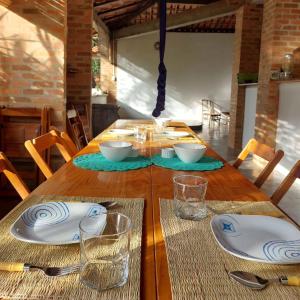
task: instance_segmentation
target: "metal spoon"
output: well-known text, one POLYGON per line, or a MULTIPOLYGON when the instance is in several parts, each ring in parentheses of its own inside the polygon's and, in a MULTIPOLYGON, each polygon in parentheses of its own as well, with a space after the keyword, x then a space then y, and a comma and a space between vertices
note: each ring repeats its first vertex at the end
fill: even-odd
POLYGON ((265 279, 258 276, 254 274, 248 272, 238 271, 234 271, 228 273, 231 278, 232 278, 241 284, 253 289, 259 290, 263 289, 270 283, 279 283, 283 285, 296 286, 300 286, 300 276, 279 276, 278 278, 274 279, 265 279))
MULTIPOLYGON (((97 203, 97 204, 101 205, 107 209, 110 209, 114 207, 119 205, 117 201, 103 201, 105 202, 101 202, 97 203)), ((85 202, 87 201, 80 201, 84 203, 85 202)))
POLYGON ((103 206, 108 209, 112 208, 118 205, 118 202, 116 201, 106 201, 102 202, 98 203, 98 204, 103 206))

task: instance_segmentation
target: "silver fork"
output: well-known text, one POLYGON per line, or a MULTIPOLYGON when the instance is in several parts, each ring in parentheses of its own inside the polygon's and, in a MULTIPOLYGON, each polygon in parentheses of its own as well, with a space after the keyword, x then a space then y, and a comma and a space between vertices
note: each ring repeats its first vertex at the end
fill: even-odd
POLYGON ((80 268, 80 264, 72 265, 64 267, 46 267, 36 266, 32 264, 27 263, 11 262, 0 262, 0 271, 17 272, 24 272, 32 271, 37 269, 42 271, 48 276, 62 276, 77 272, 78 272, 80 268))
POLYGON ((80 264, 73 265, 62 267, 46 267, 36 266, 29 264, 24 263, 24 271, 31 271, 35 269, 41 270, 43 271, 45 275, 53 277, 62 276, 78 272, 80 269, 80 264))

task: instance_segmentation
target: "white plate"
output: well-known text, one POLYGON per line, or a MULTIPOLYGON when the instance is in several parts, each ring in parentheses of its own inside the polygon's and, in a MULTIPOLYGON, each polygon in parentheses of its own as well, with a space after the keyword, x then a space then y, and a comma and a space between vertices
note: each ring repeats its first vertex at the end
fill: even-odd
POLYGON ((300 263, 300 231, 293 224, 281 219, 267 216, 226 214, 214 216, 211 221, 211 229, 219 245, 226 251, 235 256, 248 260, 273 264, 291 264, 300 263))
POLYGON ((181 137, 185 137, 190 135, 190 133, 183 131, 164 131, 164 134, 170 137, 176 137, 180 138, 181 137))
POLYGON ((129 136, 134 134, 134 131, 129 129, 113 129, 109 130, 109 133, 119 135, 129 136))
MULTIPOLYGON (((106 208, 96 203, 48 202, 30 207, 23 212, 11 227, 10 232, 16 239, 31 243, 57 245, 79 243, 79 226, 80 220, 84 217, 92 217, 107 212, 106 208)), ((106 221, 106 216, 103 214, 103 227, 106 221)))

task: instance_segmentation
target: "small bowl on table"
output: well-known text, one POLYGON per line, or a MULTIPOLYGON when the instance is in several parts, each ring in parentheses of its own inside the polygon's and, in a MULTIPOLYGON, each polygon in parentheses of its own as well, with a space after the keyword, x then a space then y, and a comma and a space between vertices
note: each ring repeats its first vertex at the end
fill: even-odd
POLYGON ((206 151, 206 146, 201 144, 193 143, 179 143, 181 144, 177 144, 173 145, 174 151, 175 149, 176 154, 179 158, 179 159, 185 163, 194 163, 198 161, 202 158, 206 151))
POLYGON ((122 141, 109 141, 103 143, 99 145, 101 152, 105 158, 111 161, 118 162, 123 160, 129 156, 131 154, 133 145, 131 143, 122 141))
POLYGON ((162 127, 166 127, 171 120, 170 118, 156 118, 154 119, 157 126, 162 127))

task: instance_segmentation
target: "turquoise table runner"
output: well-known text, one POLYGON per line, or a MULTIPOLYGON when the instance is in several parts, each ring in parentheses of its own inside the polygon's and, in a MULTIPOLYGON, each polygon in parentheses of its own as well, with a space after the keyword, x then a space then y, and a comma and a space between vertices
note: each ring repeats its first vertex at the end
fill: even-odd
POLYGON ((160 154, 155 155, 150 158, 142 156, 134 157, 129 157, 124 160, 119 162, 115 162, 107 160, 100 152, 97 153, 87 154, 77 157, 73 160, 73 164, 78 167, 89 170, 102 171, 124 171, 137 169, 144 168, 153 164, 158 166, 175 170, 198 171, 203 171, 214 170, 219 169, 223 167, 223 163, 220 161, 210 157, 204 156, 202 159, 195 163, 184 163, 176 156, 173 158, 162 158, 160 154))
POLYGON ((224 164, 222 162, 211 157, 203 156, 198 162, 192 163, 186 163, 182 162, 176 155, 174 158, 162 158, 160 154, 156 154, 158 155, 154 155, 151 159, 153 164, 158 166, 175 170, 197 171, 205 171, 214 170, 222 168, 224 164))
POLYGON ((129 157, 124 160, 119 162, 115 162, 107 160, 100 152, 97 153, 87 154, 77 157, 73 160, 73 164, 77 167, 90 170, 101 171, 124 171, 137 169, 146 167, 152 164, 150 158, 145 157, 141 156, 135 157, 129 157))

